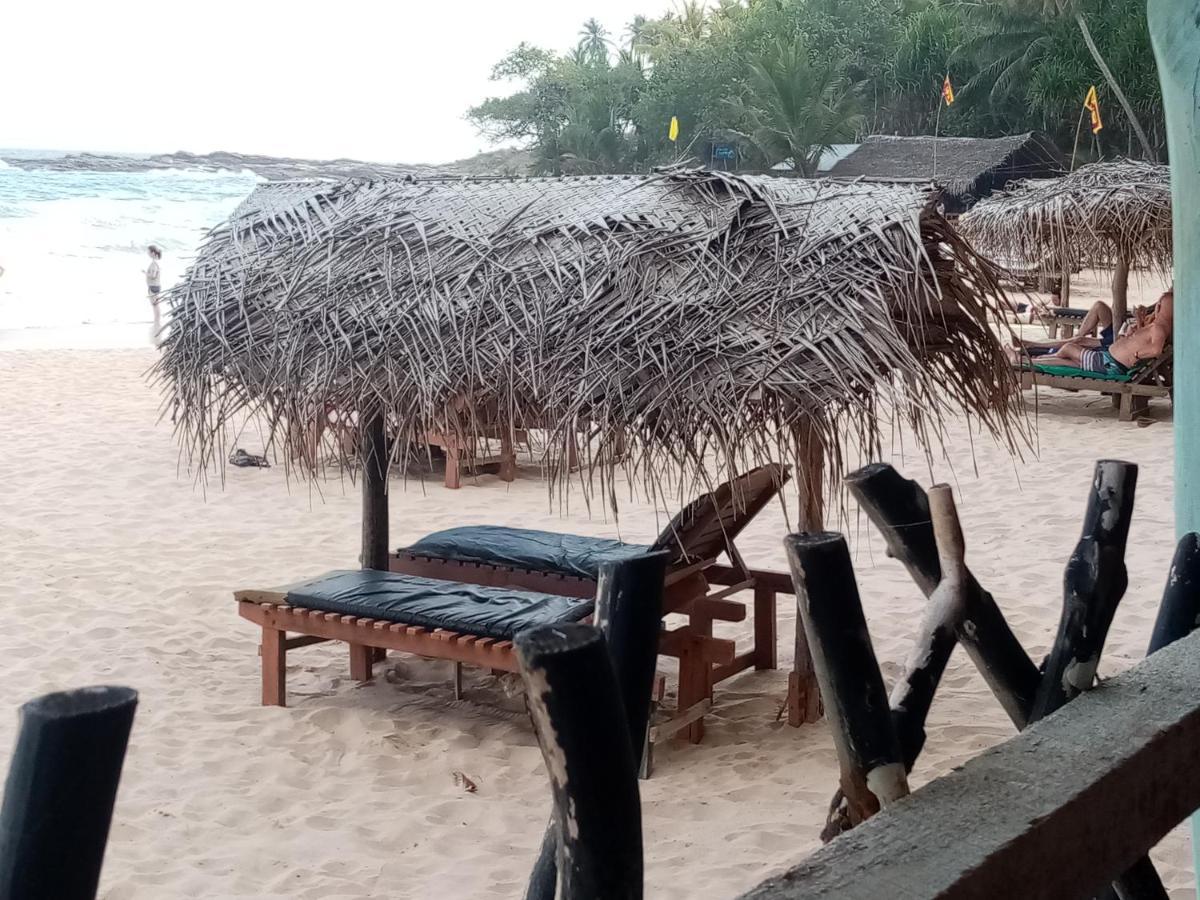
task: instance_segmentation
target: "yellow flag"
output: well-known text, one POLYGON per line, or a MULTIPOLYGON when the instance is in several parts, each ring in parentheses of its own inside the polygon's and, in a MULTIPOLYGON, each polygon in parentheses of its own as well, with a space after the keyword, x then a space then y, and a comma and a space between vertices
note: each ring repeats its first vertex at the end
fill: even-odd
POLYGON ((670 141, 676 142, 679 134, 679 123, 676 116, 672 116, 670 123, 668 135, 670 141))
POLYGON ((1085 109, 1089 110, 1091 118, 1091 129, 1093 133, 1098 133, 1103 127, 1097 93, 1094 85, 1090 87, 1083 104, 1085 109))
POLYGON ((955 96, 948 74, 947 74, 944 79, 942 90, 942 96, 947 106, 952 105, 955 101, 955 96))

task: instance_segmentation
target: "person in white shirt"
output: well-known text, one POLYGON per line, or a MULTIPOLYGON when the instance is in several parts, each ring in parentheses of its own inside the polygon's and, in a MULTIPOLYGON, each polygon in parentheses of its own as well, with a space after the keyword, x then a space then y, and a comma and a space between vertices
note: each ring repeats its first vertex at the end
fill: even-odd
POLYGON ((152 339, 157 347, 160 343, 159 333, 161 326, 160 311, 159 307, 161 287, 161 273, 159 261, 163 255, 160 248, 153 244, 148 247, 148 254, 150 258, 149 266, 144 270, 146 278, 148 294, 153 313, 153 320, 152 339))

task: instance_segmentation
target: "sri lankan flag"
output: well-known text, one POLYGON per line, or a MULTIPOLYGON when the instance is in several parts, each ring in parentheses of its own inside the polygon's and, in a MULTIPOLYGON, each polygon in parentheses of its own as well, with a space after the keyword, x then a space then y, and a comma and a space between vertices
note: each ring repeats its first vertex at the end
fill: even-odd
POLYGON ((941 94, 947 106, 952 105, 955 101, 955 96, 948 74, 946 74, 943 84, 941 94))
POLYGON ((1097 93, 1094 85, 1090 87, 1082 106, 1090 112, 1091 122, 1091 129, 1093 133, 1098 133, 1103 127, 1097 93))

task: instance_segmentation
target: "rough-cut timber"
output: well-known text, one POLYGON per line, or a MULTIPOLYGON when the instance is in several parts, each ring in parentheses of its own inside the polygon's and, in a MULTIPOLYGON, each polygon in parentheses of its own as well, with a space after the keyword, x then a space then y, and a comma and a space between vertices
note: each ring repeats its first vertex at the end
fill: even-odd
POLYGON ((1053 715, 892 806, 777 878, 772 878, 744 896, 750 900, 881 900, 979 900, 997 897, 1019 897, 1023 900, 1069 900, 1094 896, 1200 804, 1200 768, 1195 765, 1195 749, 1200 743, 1200 635, 1193 634, 1084 694, 1053 715))

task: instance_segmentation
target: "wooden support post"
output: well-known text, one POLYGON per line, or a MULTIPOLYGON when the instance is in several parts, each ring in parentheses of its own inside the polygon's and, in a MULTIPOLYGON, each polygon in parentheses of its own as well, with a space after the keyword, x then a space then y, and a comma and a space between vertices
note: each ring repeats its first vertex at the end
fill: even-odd
MULTIPOLYGON (((797 450, 798 531, 812 533, 821 532, 824 528, 823 512, 824 450, 814 423, 810 423, 800 427, 796 434, 797 450)), ((807 645, 804 628, 797 613, 794 637, 794 662, 789 677, 787 705, 789 726, 796 727, 819 718, 821 710, 821 698, 810 649, 807 645)))
POLYGON ((500 452, 501 458, 500 462, 499 477, 503 482, 513 482, 516 477, 516 456, 512 429, 505 424, 501 427, 500 442, 500 452))
MULTIPOLYGON (((644 771, 647 778, 652 764, 649 756, 648 727, 652 709, 662 612, 662 597, 669 552, 657 551, 602 565, 599 574, 594 622, 604 634, 627 725, 631 751, 640 762, 639 775, 644 771)), ((533 868, 525 896, 527 900, 553 900, 557 884, 559 845, 558 827, 552 816, 533 868)))
POLYGON ((388 452, 384 414, 375 411, 363 424, 362 451, 362 568, 387 571, 389 567, 389 517, 387 484, 388 452))
POLYGON ((94 687, 44 695, 21 706, 20 726, 0 809, 0 896, 10 900, 36 900, 42 898, 89 900, 96 895, 119 780, 137 702, 137 692, 125 687, 94 687))
POLYGON ((856 824, 909 793, 900 748, 890 717, 885 690, 863 614, 847 546, 842 536, 831 532, 788 536, 785 542, 803 626, 815 666, 841 767, 841 789, 848 802, 851 821, 856 824))
POLYGON ((281 630, 264 626, 262 630, 262 640, 260 648, 262 671, 262 705, 286 706, 286 658, 285 633, 281 630))
POLYGON ((514 640, 530 711, 551 780, 558 840, 558 897, 562 900, 590 900, 605 897, 639 900, 643 895, 642 832, 636 762, 619 688, 602 634, 595 626, 571 624, 535 628, 519 633, 514 640))
POLYGON ((1061 306, 1065 308, 1070 306, 1071 280, 1072 273, 1070 263, 1064 262, 1062 269, 1060 280, 1060 296, 1061 306))
POLYGON ((443 446, 445 458, 444 486, 449 489, 460 490, 462 482, 462 456, 460 443, 456 435, 448 432, 445 436, 443 446))
POLYGON ((1159 610, 1152 633, 1147 654, 1151 654, 1191 633, 1200 621, 1200 534, 1189 532, 1179 541, 1170 569, 1159 610))
POLYGON ((373 648, 361 644, 349 643, 350 670, 352 680, 362 683, 371 681, 373 677, 372 666, 374 654, 373 648))
POLYGON ((1064 602, 1059 627, 1030 715, 1030 722, 1039 720, 1092 686, 1105 639, 1117 606, 1125 591, 1128 581, 1124 559, 1125 547, 1132 516, 1138 469, 1135 464, 1114 460, 1097 461, 1084 522, 1083 533, 1068 563, 1064 579, 1064 602))
POLYGON ((776 593, 768 584, 756 580, 754 588, 753 613, 755 670, 774 670, 777 666, 777 626, 776 593))

